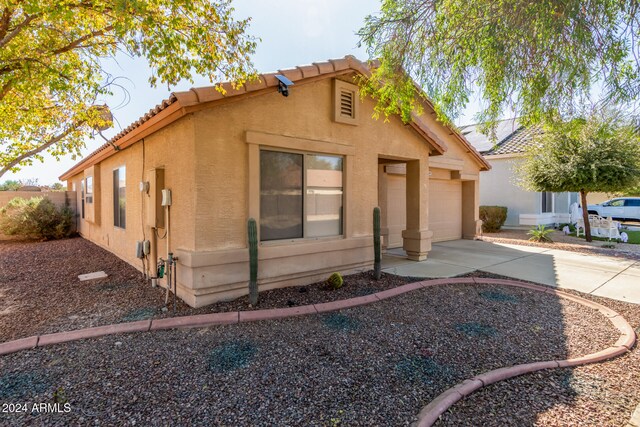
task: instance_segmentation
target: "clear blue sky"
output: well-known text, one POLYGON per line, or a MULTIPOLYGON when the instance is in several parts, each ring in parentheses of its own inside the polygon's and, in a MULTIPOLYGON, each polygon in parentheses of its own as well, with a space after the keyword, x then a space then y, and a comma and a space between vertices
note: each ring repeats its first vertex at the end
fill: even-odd
MULTIPOLYGON (((262 39, 253 58, 256 67, 261 73, 334 58, 340 58, 350 54, 362 59, 367 59, 365 48, 357 48, 358 38, 354 33, 363 25, 365 15, 376 13, 379 9, 379 0, 279 0, 275 1, 253 0, 234 0, 237 18, 252 17, 250 33, 262 39)), ((102 133, 107 137, 113 136, 163 100, 173 91, 187 90, 193 86, 205 86, 211 83, 205 78, 195 78, 195 83, 184 82, 168 90, 166 86, 151 89, 147 81, 150 74, 144 59, 132 59, 123 55, 108 64, 108 69, 113 75, 122 76, 119 82, 128 91, 128 96, 121 90, 115 87, 113 97, 103 100, 112 108, 116 122, 114 128, 102 133)), ((37 162, 15 174, 5 174, 1 179, 38 179, 39 184, 50 184, 58 181, 57 177, 74 165, 79 159, 73 160, 69 155, 59 161, 47 156, 44 163, 37 162)), ((98 135, 96 139, 88 140, 82 155, 87 155, 105 142, 98 135)), ((476 108, 473 104, 457 123, 464 124, 470 122, 476 108)))

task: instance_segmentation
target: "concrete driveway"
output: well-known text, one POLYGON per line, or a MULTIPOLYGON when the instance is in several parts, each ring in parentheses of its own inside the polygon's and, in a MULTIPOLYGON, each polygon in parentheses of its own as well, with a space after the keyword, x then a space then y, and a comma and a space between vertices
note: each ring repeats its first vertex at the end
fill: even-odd
POLYGON ((621 258, 582 254, 568 251, 468 240, 458 240, 446 242, 435 243, 426 261, 417 262, 406 259, 404 252, 400 249, 389 250, 383 257, 383 271, 404 276, 427 277, 451 277, 478 270, 514 278, 536 282, 555 287, 574 289, 583 292, 628 302, 640 304, 640 262, 621 258))

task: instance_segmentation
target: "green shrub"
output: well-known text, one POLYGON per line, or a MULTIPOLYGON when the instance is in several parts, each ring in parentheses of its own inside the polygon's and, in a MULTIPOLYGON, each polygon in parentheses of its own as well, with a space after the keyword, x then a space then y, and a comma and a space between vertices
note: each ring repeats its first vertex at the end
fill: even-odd
POLYGON ((482 227, 482 232, 495 232, 499 231, 502 226, 505 222, 507 217, 507 207, 499 206, 480 206, 479 210, 479 214, 480 218, 483 222, 482 227))
POLYGON ((327 282, 329 286, 333 289, 338 289, 342 286, 344 282, 342 277, 341 274, 336 272, 337 273, 333 273, 328 279, 327 282))
POLYGON ((531 229, 527 234, 531 236, 529 239, 530 241, 541 242, 553 242, 551 238, 547 236, 554 231, 552 228, 547 229, 544 225, 538 225, 537 228, 531 229))
POLYGON ((0 232, 9 235, 16 235, 30 238, 50 240, 51 239, 58 239, 70 236, 72 232, 73 216, 73 211, 67 207, 58 208, 51 200, 40 197, 35 197, 28 199, 16 197, 9 201, 9 203, 0 210, 0 232))
POLYGON ((575 233, 576 229, 575 225, 570 223, 560 223, 557 228, 560 230, 563 230, 565 226, 568 226, 569 228, 570 233, 575 233))

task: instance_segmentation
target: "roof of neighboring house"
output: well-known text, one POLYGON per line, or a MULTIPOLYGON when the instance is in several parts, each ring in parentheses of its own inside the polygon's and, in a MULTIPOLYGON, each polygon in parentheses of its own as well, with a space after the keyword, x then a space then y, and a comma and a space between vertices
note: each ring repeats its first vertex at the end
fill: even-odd
POLYGON ((524 152, 526 148, 532 144, 535 137, 539 135, 542 131, 539 126, 534 126, 526 128, 519 123, 517 118, 498 121, 496 129, 496 139, 494 143, 487 135, 482 134, 479 130, 479 124, 470 125, 461 127, 460 131, 475 148, 483 155, 495 155, 516 154, 524 152))
MULTIPOLYGON (((108 141, 60 176, 60 180, 65 180, 112 155, 119 150, 129 146, 164 127, 187 114, 225 102, 232 98, 252 96, 278 86, 277 74, 282 74, 290 80, 299 84, 355 72, 365 76, 370 74, 371 67, 376 65, 361 61, 350 55, 343 58, 316 63, 259 75, 257 80, 246 84, 235 90, 230 82, 222 83, 216 86, 193 88, 188 91, 174 92, 170 96, 108 141), (224 94, 215 87, 220 86, 224 89, 224 94)), ((410 125, 433 147, 437 154, 443 154, 447 149, 446 145, 423 121, 419 116, 413 115, 410 125)), ((480 165, 483 171, 492 168, 478 151, 457 131, 452 127, 446 126, 450 132, 461 143, 480 165)), ((425 101, 427 111, 433 112, 433 106, 429 101, 425 101)))

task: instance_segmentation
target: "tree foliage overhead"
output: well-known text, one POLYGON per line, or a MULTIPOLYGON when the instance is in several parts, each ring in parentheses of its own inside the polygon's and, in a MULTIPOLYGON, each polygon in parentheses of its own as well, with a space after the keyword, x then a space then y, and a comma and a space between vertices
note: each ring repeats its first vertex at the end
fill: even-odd
POLYGON ((69 153, 78 154, 90 129, 108 126, 110 119, 103 108, 94 104, 102 97, 110 93, 113 78, 102 69, 105 58, 113 58, 119 52, 146 59, 152 71, 149 81, 152 86, 161 83, 172 85, 183 79, 190 80, 195 73, 206 76, 213 82, 227 79, 241 84, 254 74, 250 56, 255 50, 255 40, 246 35, 249 20, 234 20, 229 0, 0 0, 0 177, 9 170, 15 170, 37 158, 45 151, 57 157, 69 153))
POLYGON ((640 41, 639 2, 630 0, 383 0, 380 14, 368 16, 359 34, 371 57, 380 59, 380 65, 365 88, 378 99, 377 113, 386 115, 400 113, 406 121, 417 105, 414 99, 418 91, 408 78, 413 78, 433 101, 441 119, 456 117, 474 92, 482 99, 484 109, 477 118, 479 122, 494 123, 506 107, 514 108, 517 115, 532 121, 542 120, 550 111, 571 112, 587 97, 595 82, 602 84, 608 101, 619 103, 638 99, 640 92, 640 41))

